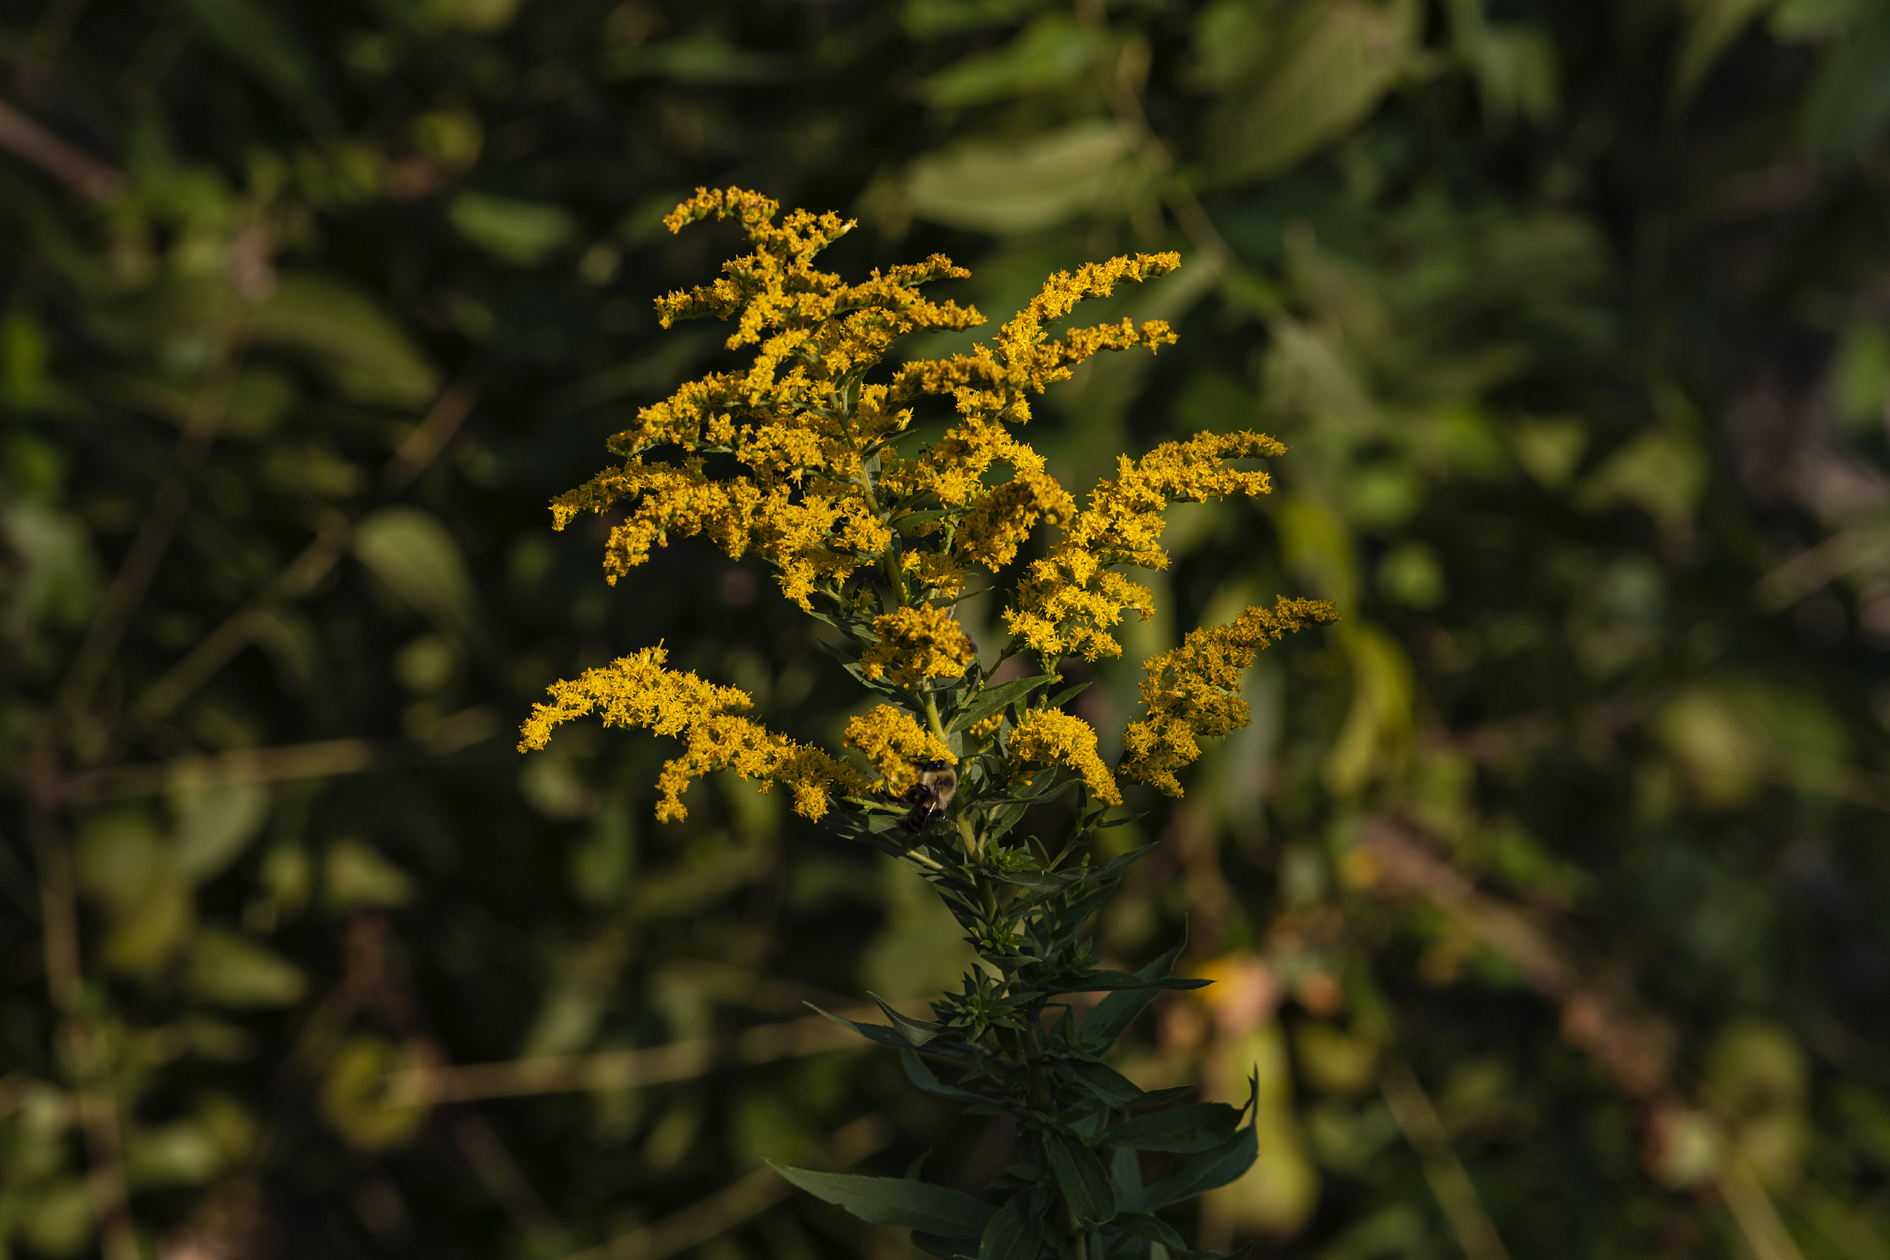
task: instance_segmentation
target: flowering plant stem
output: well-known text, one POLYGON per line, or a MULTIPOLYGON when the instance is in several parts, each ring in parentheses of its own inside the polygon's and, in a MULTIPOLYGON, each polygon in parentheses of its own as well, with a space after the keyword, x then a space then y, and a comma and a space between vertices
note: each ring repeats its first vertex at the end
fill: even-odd
POLYGON ((1062 687, 1061 662, 1119 656, 1115 630, 1126 611, 1152 612, 1151 594, 1120 571, 1168 563, 1160 539, 1169 503, 1267 493, 1267 476, 1227 462, 1284 451, 1264 434, 1199 434, 1119 464, 1080 507, 1011 430, 1029 421, 1031 399, 1098 350, 1157 349, 1174 337, 1161 321, 1047 331, 1082 300, 1174 269, 1175 255, 1135 256, 1060 274, 986 346, 944 360, 907 362, 869 382, 898 335, 981 324, 975 309, 923 299, 920 283, 967 275, 940 255, 851 285, 811 264, 852 223, 797 211, 777 226, 774 202, 736 189, 700 192, 670 216, 672 231, 710 215, 740 219, 755 252, 726 264, 722 280, 658 300, 664 321, 709 314, 738 321, 729 347, 758 346, 752 366, 688 383, 610 443, 625 462, 554 502, 556 524, 627 501, 630 513, 612 532, 605 565, 613 583, 674 535, 704 535, 734 557, 755 553, 775 567, 784 596, 841 634, 843 666, 879 703, 848 721, 840 755, 799 743, 752 720, 748 695, 669 668, 659 645, 555 685, 524 728, 521 748, 542 747, 557 723, 587 714, 679 739, 684 751, 662 769, 658 818, 686 818, 682 795, 694 777, 723 768, 791 791, 797 811, 898 859, 931 884, 977 951, 978 965, 920 1021, 880 1001, 887 1024, 838 1020, 897 1053, 912 1084, 978 1115, 1015 1118, 1014 1159, 979 1198, 923 1181, 779 1169, 793 1183, 874 1223, 911 1228, 916 1244, 939 1257, 1100 1260, 1189 1250, 1159 1211, 1240 1176, 1256 1156, 1246 1109, 1206 1101, 1173 1106, 1187 1089, 1144 1091, 1107 1064, 1108 1050, 1161 990, 1205 984, 1171 976, 1182 941, 1135 973, 1099 968, 1084 928, 1145 848, 1097 862, 1097 833, 1125 822, 1118 773, 1179 796, 1177 772, 1200 755, 1200 743, 1246 724, 1239 677, 1259 648, 1334 613, 1328 604, 1286 598, 1186 636, 1181 646, 1145 662, 1141 714, 1124 729, 1121 763, 1105 765, 1094 728, 1066 708, 1083 686, 1062 687), (981 573, 1003 597, 1008 642, 987 668, 952 612, 981 573), (954 421, 936 444, 907 453, 901 444, 929 399, 949 399, 954 421), (1031 829, 1059 802, 1067 820, 1053 837, 1031 829), (1144 1183, 1141 1153, 1172 1156, 1158 1179, 1144 1183), (1036 673, 999 682, 1000 666, 1034 656, 1036 673), (1034 559, 1018 560, 1040 524, 1052 532, 1034 559), (1103 994, 1079 1021, 1075 996, 1103 994))

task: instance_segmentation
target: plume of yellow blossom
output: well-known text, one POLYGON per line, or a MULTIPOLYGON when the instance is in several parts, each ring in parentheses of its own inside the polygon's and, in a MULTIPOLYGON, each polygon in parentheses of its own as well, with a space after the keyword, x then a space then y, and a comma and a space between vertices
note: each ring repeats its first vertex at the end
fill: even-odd
POLYGON ((923 604, 901 607, 874 620, 873 627, 879 638, 861 657, 861 667, 867 678, 877 680, 889 672, 894 685, 917 691, 930 679, 961 676, 974 656, 973 644, 948 609, 923 604))
POLYGON ((765 792, 776 780, 788 784, 798 813, 813 820, 826 815, 830 794, 864 796, 872 786, 853 769, 820 750, 799 744, 739 715, 752 709, 752 699, 743 691, 706 682, 692 672, 682 673, 664 668, 668 653, 659 645, 549 687, 551 702, 537 705, 521 732, 520 752, 544 748, 557 724, 597 712, 607 726, 641 727, 682 741, 685 752, 665 764, 657 782, 661 795, 655 811, 659 821, 680 821, 688 816, 680 798, 694 779, 716 770, 731 769, 745 778, 760 779, 765 792))
POLYGON ((1165 569, 1169 558, 1160 543, 1167 507, 1174 502, 1195 502, 1237 494, 1257 496, 1271 491, 1267 473, 1227 468, 1226 459, 1278 455, 1286 448, 1269 436, 1245 431, 1227 434, 1200 433, 1185 441, 1163 443, 1136 462, 1118 456, 1118 477, 1097 484, 1085 509, 1075 515, 1047 556, 1032 563, 1019 586, 1016 601, 1003 612, 1007 628, 1046 658, 1077 652, 1090 660, 1121 654, 1112 630, 1131 608, 1145 617, 1154 610, 1148 589, 1108 567, 1125 564, 1154 569, 1165 569))
POLYGON ((913 717, 889 705, 882 704, 849 720, 844 733, 844 744, 861 752, 880 775, 884 791, 895 798, 901 797, 918 782, 918 769, 927 762, 956 763, 956 759, 942 741, 919 725, 913 717))
POLYGON ((1249 724, 1249 708, 1239 693, 1242 672, 1252 664, 1256 652, 1308 624, 1337 620, 1337 611, 1330 602, 1279 597, 1271 610, 1249 607, 1231 624, 1193 629, 1179 647, 1146 661, 1140 693, 1146 715, 1126 726, 1122 773, 1175 797, 1183 792, 1175 772, 1201 756, 1200 739, 1222 737, 1249 724))
POLYGON ((1096 751, 1097 739, 1094 729, 1080 718, 1057 709, 1035 708, 1028 711, 1009 739, 1009 751, 1012 759, 1023 764, 1043 766, 1061 765, 1078 772, 1095 796, 1110 805, 1120 805, 1122 799, 1114 778, 1096 751))

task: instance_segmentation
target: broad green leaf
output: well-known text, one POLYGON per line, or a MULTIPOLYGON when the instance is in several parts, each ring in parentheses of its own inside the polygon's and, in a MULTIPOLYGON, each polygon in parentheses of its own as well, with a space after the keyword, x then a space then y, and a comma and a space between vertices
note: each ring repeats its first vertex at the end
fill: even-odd
POLYGON ((1219 183, 1254 180, 1278 173, 1349 132, 1368 115, 1405 72, 1415 49, 1421 17, 1417 0, 1391 0, 1383 5, 1365 0, 1335 0, 1330 4, 1302 6, 1277 44, 1285 51, 1274 56, 1251 96, 1231 109, 1211 131, 1208 162, 1210 175, 1219 183))
POLYGON ((308 273, 284 272, 269 297, 256 306, 250 336, 257 344, 293 347, 315 354, 327 367, 344 393, 360 401, 409 408, 422 407, 439 389, 438 375, 402 329, 380 306, 345 282, 308 273))
POLYGON ((1150 1212, 1191 1198, 1241 1177, 1253 1163, 1257 1155, 1257 1139, 1254 1124, 1249 1124, 1226 1142, 1210 1150, 1184 1155, 1173 1164, 1164 1175, 1125 1203, 1131 1210, 1150 1212))
POLYGON ((984 1230, 979 1243, 978 1260, 1037 1260, 1045 1234, 1044 1213, 1036 1192, 1025 1192, 1017 1195, 991 1218, 984 1230))
POLYGON ((794 1185, 823 1200, 843 1208, 867 1223, 907 1228, 956 1239, 978 1239, 996 1210, 976 1199, 941 1186, 895 1178, 819 1172, 788 1167, 769 1160, 768 1164, 794 1185))
POLYGON ((905 182, 906 199, 912 215, 948 226, 999 234, 1031 231, 1053 226, 1087 212, 1114 212, 1141 177, 1126 140, 1114 122, 1097 120, 1077 123, 1016 144, 993 141, 971 143, 917 160, 908 169, 905 182))
POLYGON ((1059 1188, 1072 1211, 1085 1223, 1095 1225, 1110 1221, 1117 1209, 1115 1189, 1097 1156, 1092 1150, 1071 1136, 1053 1131, 1042 1134, 1045 1151, 1059 1188))
POLYGON ((538 266, 575 237, 579 226, 569 212, 554 204, 522 201, 464 190, 455 196, 447 213, 456 230, 465 238, 502 261, 525 267, 538 266))
POLYGON ((1105 1131, 1097 1143, 1101 1146, 1176 1153, 1191 1153, 1205 1151, 1221 1145, 1233 1137, 1241 1116, 1240 1110, 1222 1103, 1201 1103, 1129 1118, 1105 1131))
POLYGON ((452 635, 475 640, 479 637, 472 577, 459 546, 443 522, 421 509, 404 505, 384 508, 365 518, 354 531, 353 546, 357 558, 396 595, 452 635))
POLYGON ((965 729, 1044 685, 1057 680, 1057 675, 1051 674, 1016 680, 986 688, 970 700, 964 709, 954 716, 951 726, 954 731, 965 729))

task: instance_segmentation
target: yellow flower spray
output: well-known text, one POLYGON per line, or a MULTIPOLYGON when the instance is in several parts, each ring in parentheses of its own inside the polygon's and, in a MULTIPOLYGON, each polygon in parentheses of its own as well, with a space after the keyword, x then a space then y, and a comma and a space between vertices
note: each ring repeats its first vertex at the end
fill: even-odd
POLYGON ((659 775, 658 819, 681 820, 689 782, 717 769, 788 789, 798 813, 899 857, 932 882, 984 961, 921 1022, 886 1009, 890 1024, 852 1026, 898 1051, 915 1086, 1018 1122, 1014 1161, 980 1199, 920 1181, 781 1170, 792 1182, 875 1223, 910 1226, 919 1246, 941 1257, 1020 1260, 1188 1250, 1156 1210, 1242 1175, 1255 1153, 1241 1109, 1206 1103, 1142 1113, 1156 1101, 1108 1067, 1101 1057, 1160 988, 1201 984, 1168 976, 1181 945, 1135 974, 1096 969, 1082 927, 1140 852, 1093 867, 1088 842, 1123 800, 1118 774, 1176 796, 1201 743, 1247 724, 1238 680, 1258 649, 1335 612, 1325 603, 1286 598, 1201 630, 1145 665, 1141 715, 1124 729, 1125 756, 1113 772, 1098 753, 1097 731, 1064 707, 1079 688, 1055 690, 1064 657, 1118 658, 1123 614, 1153 612, 1152 593, 1121 570, 1167 566, 1161 539, 1169 504, 1268 493, 1268 475, 1227 462, 1285 450, 1262 433, 1202 434, 1127 458, 1079 504, 1015 432, 1032 418, 1032 400, 1101 350, 1158 349, 1175 338, 1162 320, 1049 330, 1081 302, 1176 269, 1175 253, 1118 257, 1051 276, 1028 306, 968 353, 881 368, 899 336, 983 325, 975 308, 925 299, 922 284, 969 275, 941 255, 852 282, 815 268, 816 256, 855 225, 832 214, 789 213, 752 191, 702 189, 665 219, 672 232, 708 216, 739 221, 752 248, 712 283, 658 299, 662 325, 703 316, 735 321, 728 348, 755 347, 748 366, 687 383, 608 443, 622 462, 553 502, 554 524, 625 505, 605 547, 606 579, 614 583, 674 537, 703 536, 735 559, 754 553, 773 567, 784 597, 841 631, 858 650, 849 672, 884 701, 847 723, 840 756, 797 742, 754 721, 750 696, 668 668, 660 645, 556 684, 522 729, 521 750, 543 748, 558 723, 596 713, 608 725, 646 728, 683 745, 659 775), (1042 527, 1048 536, 1013 583, 999 587, 1009 640, 987 668, 951 609, 985 574, 999 582, 1042 527), (1060 841, 1014 836, 1027 810, 1073 792, 1074 822, 1060 841), (932 446, 906 450, 917 409, 946 399, 952 423, 932 446), (1038 659, 1037 674, 997 684, 996 668, 1023 652, 1038 659), (1174 1154, 1168 1173, 1143 1185, 1136 1151, 1174 1154), (1067 995, 1106 993, 1079 1024, 1067 995), (963 1070, 948 1083, 919 1056, 919 1048, 963 1070))

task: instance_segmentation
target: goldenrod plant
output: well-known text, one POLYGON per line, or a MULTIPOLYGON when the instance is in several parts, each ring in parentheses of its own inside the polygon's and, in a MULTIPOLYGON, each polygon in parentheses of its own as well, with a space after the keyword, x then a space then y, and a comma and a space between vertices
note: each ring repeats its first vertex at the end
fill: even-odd
POLYGON ((1031 420, 1033 400, 1100 350, 1157 350, 1175 337, 1161 320, 1052 329, 1082 301, 1175 270, 1177 254, 1123 256, 1055 275, 991 342, 943 359, 887 362, 898 337, 983 324, 975 308, 923 297, 922 284, 969 275, 940 254, 851 283, 815 267, 816 256, 854 226, 834 214, 790 213, 756 192, 700 190, 665 219, 672 232, 710 216, 739 220, 753 248, 713 283, 657 300, 663 324, 706 315, 735 321, 728 348, 756 347, 749 365, 687 383, 609 443, 622 462, 554 501, 555 525, 627 505, 606 546, 606 571, 613 584, 674 537, 704 536, 735 559, 754 554, 774 567, 783 596, 839 633, 846 671, 879 702, 847 722, 841 751, 808 746, 763 726, 747 693, 671 669, 659 644, 554 685, 524 727, 520 750, 543 749, 557 724, 587 715, 677 739, 684 749, 661 770, 658 819, 682 820, 691 781, 721 769, 791 792, 796 812, 896 857, 934 887, 977 950, 978 964, 921 1021, 881 1001, 887 1024, 843 1023, 898 1052, 912 1085, 978 1113, 1016 1118, 1014 1157, 981 1198, 921 1180, 779 1169, 794 1184, 875 1224, 906 1227, 931 1254, 1017 1260, 1190 1252, 1159 1211, 1243 1175, 1257 1154, 1244 1109, 1213 1101, 1174 1105, 1187 1087, 1145 1092, 1104 1061, 1109 1049, 1161 990, 1206 984, 1170 976, 1181 942, 1135 973, 1098 967, 1084 927, 1144 849, 1094 861, 1096 833, 1124 822, 1121 776, 1175 797, 1201 743, 1247 724, 1239 677, 1258 651, 1290 632, 1337 616, 1331 604, 1287 597, 1200 630, 1145 664, 1141 714, 1126 725, 1119 765, 1104 762, 1092 724, 1066 708, 1083 686, 1064 686, 1063 663, 1120 657, 1123 616, 1154 612, 1151 592, 1122 570, 1166 567, 1162 537, 1168 505, 1269 492, 1268 474, 1232 462, 1282 454, 1282 445, 1257 432, 1201 433, 1119 461, 1080 506, 1015 431, 1031 420), (953 610, 980 589, 995 593, 1009 638, 982 656, 953 610), (933 399, 950 403, 950 424, 932 445, 911 445, 933 399), (1061 835, 1035 835, 1041 807, 1068 795, 1061 835), (1144 1183, 1140 1152, 1172 1156, 1155 1180, 1144 1183), (1050 535, 1024 560, 1039 525, 1050 535))

